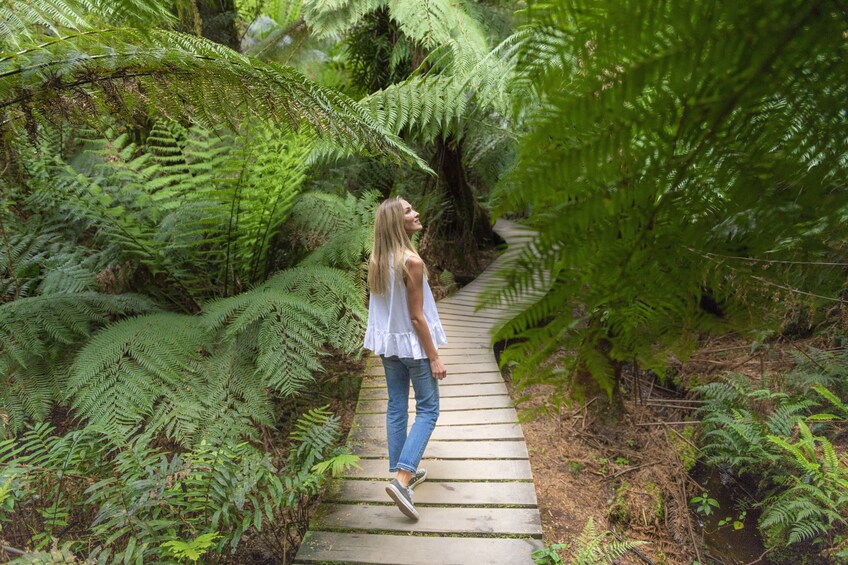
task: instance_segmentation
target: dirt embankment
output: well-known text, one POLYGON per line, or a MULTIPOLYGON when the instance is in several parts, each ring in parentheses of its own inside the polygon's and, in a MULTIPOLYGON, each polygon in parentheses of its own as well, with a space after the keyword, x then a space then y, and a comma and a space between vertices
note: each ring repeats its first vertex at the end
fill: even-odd
POLYGON ((521 391, 529 400, 519 405, 532 466, 546 544, 569 543, 580 533, 589 518, 593 517, 598 530, 609 529, 622 539, 649 541, 649 545, 638 548, 641 556, 630 553, 620 563, 690 564, 696 561, 709 562, 702 545, 702 532, 690 509, 690 499, 706 490, 690 476, 697 459, 696 426, 686 423, 696 421, 697 398, 682 392, 697 384, 711 381, 730 371, 758 380, 767 374, 784 374, 793 366, 791 351, 802 349, 808 344, 796 342, 782 342, 752 351, 750 342, 741 338, 729 337, 706 342, 689 361, 674 368, 673 385, 664 386, 646 374, 627 374, 624 382, 625 410, 618 424, 608 425, 593 417, 591 400, 586 407, 564 407, 558 411, 546 406, 551 391, 549 387, 538 385, 521 391))

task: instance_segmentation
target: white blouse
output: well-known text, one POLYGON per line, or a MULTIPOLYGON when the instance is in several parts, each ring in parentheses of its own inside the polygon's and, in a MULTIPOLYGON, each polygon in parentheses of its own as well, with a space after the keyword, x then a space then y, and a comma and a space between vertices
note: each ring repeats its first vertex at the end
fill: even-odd
MULTIPOLYGON (((370 294, 368 320, 364 343, 364 347, 378 355, 417 359, 426 359, 427 355, 420 343, 412 324, 409 312, 407 290, 402 278, 396 280, 394 269, 390 269, 389 290, 385 295, 370 294)), ((447 341, 430 287, 425 277, 423 288, 423 313, 435 346, 444 345, 447 341)), ((403 260, 408 259, 408 254, 403 260)))

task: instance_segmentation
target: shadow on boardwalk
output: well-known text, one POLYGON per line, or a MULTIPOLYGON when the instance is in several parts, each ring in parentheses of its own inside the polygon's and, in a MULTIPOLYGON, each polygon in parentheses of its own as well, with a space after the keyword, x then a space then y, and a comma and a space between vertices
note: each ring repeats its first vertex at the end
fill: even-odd
MULTIPOLYGON (((299 563, 449 564, 532 564, 531 553, 542 546, 542 531, 527 450, 520 424, 492 352, 491 333, 498 324, 511 317, 511 308, 491 308, 474 312, 478 294, 493 283, 494 275, 504 259, 500 258, 472 283, 453 296, 437 304, 450 343, 439 350, 448 370, 448 377, 440 383, 441 415, 421 464, 428 469, 428 480, 415 490, 415 502, 421 516, 415 523, 402 515, 384 492, 385 483, 390 479, 385 444, 385 412, 387 397, 382 368, 376 359, 370 360, 361 391, 351 434, 362 469, 354 469, 332 487, 319 508, 294 562, 299 563)), ((508 255, 520 249, 531 233, 510 222, 499 221, 494 228, 510 244, 508 255)))

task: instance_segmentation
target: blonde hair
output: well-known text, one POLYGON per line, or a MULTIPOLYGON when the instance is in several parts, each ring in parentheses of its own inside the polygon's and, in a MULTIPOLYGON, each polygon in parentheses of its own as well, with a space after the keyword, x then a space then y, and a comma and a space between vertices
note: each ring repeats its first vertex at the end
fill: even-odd
POLYGON ((389 289, 390 268, 394 269, 395 277, 408 275, 408 270, 405 259, 405 255, 410 254, 416 257, 420 258, 404 228, 404 211, 401 196, 383 201, 377 208, 375 220, 374 241, 369 262, 368 285, 372 293, 380 295, 386 294, 389 289))

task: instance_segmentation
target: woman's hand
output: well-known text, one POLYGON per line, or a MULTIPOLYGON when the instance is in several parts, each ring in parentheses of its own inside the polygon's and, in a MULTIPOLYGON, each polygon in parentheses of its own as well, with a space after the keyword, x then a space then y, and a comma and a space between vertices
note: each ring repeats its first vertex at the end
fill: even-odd
POLYGON ((440 358, 436 358, 435 360, 431 360, 430 363, 431 370, 433 377, 440 381, 446 377, 446 369, 440 358))

